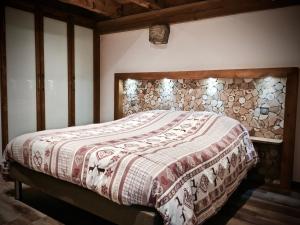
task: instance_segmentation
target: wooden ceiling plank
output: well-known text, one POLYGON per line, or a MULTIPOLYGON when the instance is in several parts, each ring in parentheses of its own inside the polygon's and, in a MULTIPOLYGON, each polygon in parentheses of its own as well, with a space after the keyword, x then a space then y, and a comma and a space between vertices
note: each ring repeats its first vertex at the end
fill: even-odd
POLYGON ((114 18, 120 16, 119 11, 120 5, 114 1, 108 0, 59 0, 59 1, 69 4, 77 6, 103 15, 114 18))
POLYGON ((144 8, 151 9, 161 9, 162 7, 157 3, 153 0, 114 0, 117 2, 121 4, 127 4, 132 3, 144 8))
POLYGON ((122 17, 105 21, 101 21, 96 24, 97 31, 101 34, 111 33, 136 29, 140 29, 148 27, 151 25, 156 24, 169 23, 167 24, 177 23, 201 19, 227 15, 240 13, 275 8, 284 7, 292 5, 300 5, 300 0, 279 0, 275 1, 271 0, 206 0, 182 5, 143 13, 122 17))
POLYGON ((133 3, 145 8, 152 9, 161 9, 161 8, 158 4, 151 0, 129 0, 133 3))

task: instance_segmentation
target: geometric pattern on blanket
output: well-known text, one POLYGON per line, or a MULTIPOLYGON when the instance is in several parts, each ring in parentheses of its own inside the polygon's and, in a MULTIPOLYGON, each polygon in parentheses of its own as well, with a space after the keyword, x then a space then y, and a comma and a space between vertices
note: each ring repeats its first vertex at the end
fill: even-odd
POLYGON ((162 215, 165 224, 184 225, 192 225, 201 223, 218 211, 245 176, 247 172, 257 161, 257 155, 250 140, 247 130, 237 121, 228 117, 209 112, 194 112, 155 110, 131 115, 122 119, 105 123, 36 132, 20 136, 12 140, 8 145, 5 152, 8 160, 14 160, 29 168, 87 188, 117 203, 127 205, 143 205, 153 207, 162 215))

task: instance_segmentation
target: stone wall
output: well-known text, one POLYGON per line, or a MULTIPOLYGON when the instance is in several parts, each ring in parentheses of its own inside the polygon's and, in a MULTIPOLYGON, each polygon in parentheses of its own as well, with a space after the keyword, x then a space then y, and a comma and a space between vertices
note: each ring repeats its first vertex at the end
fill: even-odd
POLYGON ((128 115, 137 112, 158 109, 198 111, 211 111, 229 116, 238 120, 246 126, 252 136, 269 138, 282 139, 283 133, 286 84, 286 78, 277 78, 271 77, 255 79, 243 79, 237 78, 233 79, 221 78, 212 78, 197 80, 174 79, 150 80, 135 80, 129 79, 124 81, 123 104, 123 115, 128 115))

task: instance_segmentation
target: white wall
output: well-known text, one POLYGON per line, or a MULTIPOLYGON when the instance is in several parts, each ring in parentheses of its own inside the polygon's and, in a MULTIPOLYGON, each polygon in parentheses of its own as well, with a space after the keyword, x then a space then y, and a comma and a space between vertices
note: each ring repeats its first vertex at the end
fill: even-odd
MULTIPOLYGON (((171 27, 171 33, 168 45, 164 47, 156 47, 150 44, 148 40, 148 29, 104 35, 102 35, 100 40, 101 96, 101 122, 113 120, 114 83, 114 73, 121 72, 134 72, 195 70, 216 69, 226 69, 272 67, 289 67, 293 66, 300 67, 300 6, 294 6, 285 8, 247 13, 209 19, 173 25, 171 27)), ((294 176, 294 180, 300 181, 300 142, 299 137, 296 141, 294 176)), ((300 97, 298 97, 297 136, 300 137, 300 97)))

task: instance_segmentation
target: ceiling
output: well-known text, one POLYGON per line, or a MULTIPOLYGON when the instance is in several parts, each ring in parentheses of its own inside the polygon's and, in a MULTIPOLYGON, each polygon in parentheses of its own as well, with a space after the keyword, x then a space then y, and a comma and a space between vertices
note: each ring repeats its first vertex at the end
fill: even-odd
POLYGON ((145 28, 155 24, 172 24, 214 17, 223 16, 240 13, 277 8, 300 4, 300 0, 0 0, 1 3, 5 2, 5 4, 34 11, 42 10, 44 15, 55 15, 55 17, 71 17, 74 23, 88 25, 94 28, 99 34, 103 34, 145 28))
POLYGON ((152 11, 159 10, 191 3, 196 2, 201 2, 198 0, 56 0, 67 4, 74 5, 85 9, 95 13, 107 17, 102 20, 122 17, 152 11))
POLYGON ((87 10, 96 15, 101 16, 96 23, 96 30, 101 34, 137 29, 149 27, 154 24, 169 24, 189 21, 213 17, 252 11, 283 7, 300 4, 300 0, 55 0, 70 6, 70 5, 87 10))

